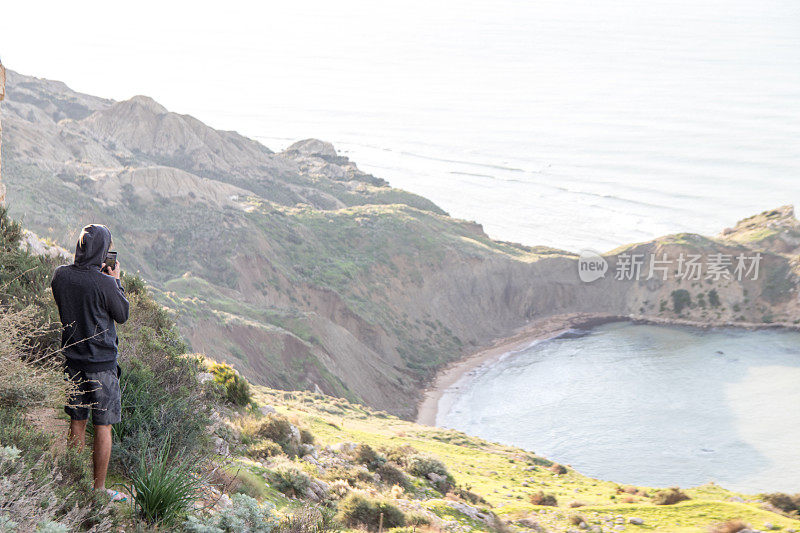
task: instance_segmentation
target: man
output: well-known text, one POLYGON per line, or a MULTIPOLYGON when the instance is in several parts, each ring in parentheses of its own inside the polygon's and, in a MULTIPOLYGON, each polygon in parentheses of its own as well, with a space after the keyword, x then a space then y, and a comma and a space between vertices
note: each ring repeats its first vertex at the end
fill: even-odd
POLYGON ((85 443, 85 433, 88 417, 91 412, 94 428, 93 464, 94 468, 94 489, 107 491, 113 500, 122 500, 125 496, 104 487, 112 444, 111 425, 121 421, 121 395, 117 359, 117 338, 115 323, 123 323, 128 319, 129 305, 120 281, 120 264, 118 260, 113 269, 106 266, 105 261, 112 243, 111 232, 104 225, 92 224, 83 228, 78 240, 73 264, 57 267, 51 285, 62 325, 62 349, 66 359, 66 374, 77 386, 78 390, 69 400, 65 410, 71 419, 68 440, 70 445, 82 448, 85 443))

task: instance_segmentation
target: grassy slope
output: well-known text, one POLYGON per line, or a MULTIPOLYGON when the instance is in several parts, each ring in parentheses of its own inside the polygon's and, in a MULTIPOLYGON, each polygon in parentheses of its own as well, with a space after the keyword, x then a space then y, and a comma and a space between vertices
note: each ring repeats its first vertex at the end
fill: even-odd
MULTIPOLYGON (((644 520, 643 526, 627 525, 629 531, 647 530, 677 532, 693 532, 706 531, 709 525, 739 517, 758 529, 768 522, 785 529, 800 529, 800 521, 789 519, 761 508, 755 497, 732 492, 715 485, 706 485, 684 491, 693 499, 675 505, 655 506, 648 497, 634 496, 636 503, 618 503, 626 494, 617 494, 618 483, 592 479, 570 469, 567 474, 557 475, 541 465, 532 471, 526 469, 543 459, 521 449, 488 442, 456 431, 421 426, 336 399, 302 392, 288 393, 257 387, 256 397, 260 403, 274 406, 281 412, 309 427, 323 446, 344 442, 367 443, 374 447, 410 445, 419 450, 436 456, 444 461, 458 483, 485 498, 502 518, 512 520, 523 518, 535 513, 534 519, 549 529, 569 528, 569 517, 580 513, 590 524, 602 524, 604 517, 638 517, 644 520), (540 491, 556 495, 560 507, 534 506, 528 502, 529 494, 540 491), (585 506, 573 509, 567 506, 572 501, 584 502, 585 506), (739 497, 747 503, 730 500, 739 497)), ((425 506, 442 516, 448 515, 476 529, 476 524, 433 499, 425 502, 425 506)), ((287 505, 287 501, 279 496, 274 499, 281 506, 287 505)), ((650 495, 654 489, 644 488, 650 495)))

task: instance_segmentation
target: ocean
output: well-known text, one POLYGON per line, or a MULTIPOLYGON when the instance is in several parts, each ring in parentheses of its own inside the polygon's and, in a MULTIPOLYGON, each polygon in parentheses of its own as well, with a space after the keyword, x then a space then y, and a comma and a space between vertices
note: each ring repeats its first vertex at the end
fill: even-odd
POLYGON ((713 481, 729 489, 751 493, 780 491, 800 493, 800 409, 800 332, 775 331, 711 330, 616 323, 595 328, 582 337, 544 341, 466 376, 442 397, 436 425, 458 429, 493 441, 520 446, 573 467, 585 475, 623 483, 661 487, 690 487, 713 481))

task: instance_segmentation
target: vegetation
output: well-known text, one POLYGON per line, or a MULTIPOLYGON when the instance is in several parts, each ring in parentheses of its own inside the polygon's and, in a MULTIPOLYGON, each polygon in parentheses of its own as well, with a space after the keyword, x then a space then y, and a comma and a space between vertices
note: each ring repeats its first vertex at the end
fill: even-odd
POLYGON ((406 522, 404 513, 394 505, 386 501, 377 499, 361 494, 353 493, 343 500, 339 505, 338 519, 350 528, 363 528, 369 531, 377 531, 381 529, 387 529, 404 526, 406 522))
POLYGON ((210 372, 214 377, 214 381, 220 385, 225 391, 225 399, 234 405, 241 406, 249 404, 251 400, 249 383, 234 369, 230 365, 223 363, 213 363, 210 368, 210 372))
POLYGON ((139 464, 130 476, 129 493, 135 495, 134 502, 136 511, 143 520, 152 525, 169 526, 174 524, 185 515, 201 489, 201 481, 194 473, 187 458, 176 458, 171 451, 170 442, 166 441, 155 451, 143 450, 139 464))

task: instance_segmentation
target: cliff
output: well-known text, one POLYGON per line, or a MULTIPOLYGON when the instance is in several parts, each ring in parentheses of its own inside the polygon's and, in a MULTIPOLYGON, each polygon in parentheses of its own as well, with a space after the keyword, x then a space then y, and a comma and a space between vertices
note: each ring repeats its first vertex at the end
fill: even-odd
POLYGON ((406 417, 413 417, 420 390, 443 365, 511 333, 533 320, 564 313, 600 313, 660 320, 688 320, 703 323, 798 323, 798 223, 789 207, 747 219, 713 239, 684 233, 625 247, 602 256, 608 267, 605 277, 587 283, 579 280, 579 257, 568 252, 492 241, 476 223, 453 219, 425 198, 389 186, 384 180, 361 171, 329 143, 308 139, 277 153, 234 132, 218 131, 189 116, 172 113, 143 95, 120 103, 76 93, 62 84, 9 72, 7 98, 4 103, 5 173, 12 213, 37 233, 71 249, 78 229, 87 222, 102 221, 111 227, 124 269, 141 271, 161 303, 176 311, 183 333, 193 349, 233 364, 255 383, 283 389, 318 389, 406 417), (680 255, 697 256, 704 269, 698 279, 676 276, 680 255), (736 257, 750 258, 760 252, 759 275, 735 279, 736 257), (633 255, 644 260, 640 279, 614 279, 633 255), (650 259, 670 257, 667 279, 647 275, 650 259), (709 278, 707 268, 717 254, 730 259, 726 276, 709 278))

